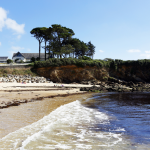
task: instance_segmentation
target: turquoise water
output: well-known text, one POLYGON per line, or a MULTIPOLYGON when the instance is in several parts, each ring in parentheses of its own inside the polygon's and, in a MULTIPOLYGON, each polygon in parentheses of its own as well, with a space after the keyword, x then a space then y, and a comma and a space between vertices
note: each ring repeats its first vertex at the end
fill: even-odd
POLYGON ((89 98, 82 96, 82 100, 77 100, 65 105, 58 108, 42 119, 32 124, 9 134, 0 140, 0 148, 4 148, 8 149, 11 148, 17 150, 36 150, 40 149, 44 150, 55 149, 75 149, 79 150, 92 149, 98 150, 103 149, 113 150, 128 149, 150 149, 150 125, 150 100, 149 102, 150 93, 102 93, 100 94, 96 94, 89 98))

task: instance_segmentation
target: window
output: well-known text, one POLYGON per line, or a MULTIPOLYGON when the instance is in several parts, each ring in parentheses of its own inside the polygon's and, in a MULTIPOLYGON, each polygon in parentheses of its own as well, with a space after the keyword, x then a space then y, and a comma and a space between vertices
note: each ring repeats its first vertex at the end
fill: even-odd
POLYGON ((19 52, 17 55, 18 56, 22 56, 19 52))

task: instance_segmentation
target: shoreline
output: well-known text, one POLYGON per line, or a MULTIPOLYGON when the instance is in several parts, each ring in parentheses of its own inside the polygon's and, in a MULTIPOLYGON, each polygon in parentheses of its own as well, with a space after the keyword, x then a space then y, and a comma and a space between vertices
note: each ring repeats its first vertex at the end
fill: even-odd
POLYGON ((32 102, 38 100, 42 100, 45 98, 51 98, 59 96, 65 97, 66 96, 78 94, 83 93, 88 93, 85 91, 80 91, 80 87, 85 85, 62 84, 46 83, 35 83, 37 84, 31 83, 27 84, 13 83, 0 83, 0 110, 12 106, 17 106, 21 104, 21 103, 25 103, 32 102))
POLYGON ((27 103, 31 102, 44 100, 46 98, 64 97, 66 97, 72 95, 76 95, 88 93, 89 92, 84 91, 80 91, 76 89, 69 89, 71 90, 66 90, 60 91, 62 90, 50 91, 31 91, 29 92, 19 91, 19 93, 17 92, 1 92, 0 90, 0 110, 6 108, 13 106, 17 106, 21 104, 22 103, 27 103))
POLYGON ((41 101, 34 101, 30 103, 24 103, 19 106, 10 107, 5 109, 0 109, 1 122, 0 123, 0 139, 9 134, 21 128, 31 124, 41 119, 56 109, 61 106, 77 100, 81 100, 84 97, 88 97, 92 96, 93 93, 72 93, 74 94, 58 95, 53 96, 50 98, 45 98, 41 101))

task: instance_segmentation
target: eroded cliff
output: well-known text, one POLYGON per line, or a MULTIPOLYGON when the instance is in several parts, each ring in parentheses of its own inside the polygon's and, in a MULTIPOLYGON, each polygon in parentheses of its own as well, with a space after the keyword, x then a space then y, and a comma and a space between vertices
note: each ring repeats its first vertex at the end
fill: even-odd
POLYGON ((36 71, 40 76, 45 76, 43 77, 49 78, 54 82, 63 82, 67 83, 78 82, 78 83, 82 81, 101 80, 99 81, 105 80, 109 77, 108 70, 104 68, 91 67, 87 66, 83 68, 82 67, 78 67, 75 65, 66 65, 68 66, 52 67, 37 68, 36 71))
POLYGON ((123 65, 117 67, 117 69, 113 68, 107 68, 105 67, 101 68, 94 66, 96 67, 91 67, 87 66, 83 67, 78 67, 75 65, 65 65, 67 66, 53 67, 48 67, 36 68, 36 72, 41 76, 43 76, 47 78, 49 78, 54 82, 61 82, 70 83, 75 82, 79 83, 82 81, 105 81, 109 79, 109 77, 113 77, 119 79, 126 80, 124 81, 143 82, 150 82, 150 68, 148 67, 131 66, 127 66, 123 65))

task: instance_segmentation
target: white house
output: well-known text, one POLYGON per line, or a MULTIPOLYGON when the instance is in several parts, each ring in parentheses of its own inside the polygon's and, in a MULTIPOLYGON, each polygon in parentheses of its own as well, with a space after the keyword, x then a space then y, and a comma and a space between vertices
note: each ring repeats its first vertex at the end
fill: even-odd
POLYGON ((7 61, 8 57, 6 56, 2 57, 0 57, 0 63, 7 63, 7 61))
MULTIPOLYGON (((17 58, 19 62, 20 60, 21 62, 21 60, 25 62, 30 61, 31 61, 32 56, 33 57, 36 59, 38 56, 39 58, 39 53, 24 53, 16 52, 18 53, 13 53, 12 61, 13 60, 14 62, 17 58)), ((41 59, 39 60, 45 60, 45 53, 41 53, 40 55, 41 59)), ((48 59, 48 55, 46 55, 46 59, 48 59)))

